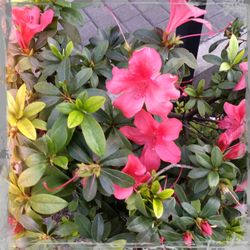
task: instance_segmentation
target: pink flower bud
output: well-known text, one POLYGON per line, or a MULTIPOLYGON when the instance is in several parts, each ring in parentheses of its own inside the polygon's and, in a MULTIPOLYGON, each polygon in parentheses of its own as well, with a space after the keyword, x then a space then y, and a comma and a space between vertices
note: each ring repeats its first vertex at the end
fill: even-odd
POLYGON ((191 232, 188 231, 184 233, 182 237, 184 242, 186 246, 191 246, 192 244, 192 242, 193 236, 191 232))
POLYGON ((200 228, 202 232, 202 233, 205 237, 208 236, 210 237, 211 235, 212 237, 213 231, 211 226, 207 221, 203 220, 200 222, 200 228))

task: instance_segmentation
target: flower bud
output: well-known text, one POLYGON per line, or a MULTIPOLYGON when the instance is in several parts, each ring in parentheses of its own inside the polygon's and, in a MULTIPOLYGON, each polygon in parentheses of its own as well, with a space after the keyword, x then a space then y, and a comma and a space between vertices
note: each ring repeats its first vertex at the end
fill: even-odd
POLYGON ((192 233, 188 231, 186 231, 183 235, 182 237, 184 242, 186 246, 191 246, 192 245, 192 241, 193 237, 192 233))
POLYGON ((205 237, 208 236, 210 237, 211 235, 212 237, 213 231, 211 226, 207 221, 203 220, 200 222, 200 229, 202 233, 205 237))

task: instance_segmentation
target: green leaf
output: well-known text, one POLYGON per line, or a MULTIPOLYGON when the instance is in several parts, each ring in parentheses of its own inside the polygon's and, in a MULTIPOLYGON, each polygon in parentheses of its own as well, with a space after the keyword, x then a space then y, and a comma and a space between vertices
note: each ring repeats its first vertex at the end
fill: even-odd
POLYGON ((198 95, 202 95, 203 92, 205 87, 205 80, 203 79, 199 81, 197 88, 197 93, 198 95))
POLYGON ((94 219, 92 223, 91 230, 91 235, 94 240, 101 243, 102 239, 104 232, 104 221, 102 216, 100 215, 102 214, 97 214, 94 219))
POLYGON ((93 53, 93 58, 94 62, 98 62, 102 60, 107 51, 109 46, 109 42, 105 40, 103 41, 102 41, 94 48, 93 53))
POLYGON ((215 55, 213 55, 207 54, 209 55, 204 55, 203 58, 206 62, 216 65, 220 66, 222 62, 221 58, 215 55))
POLYGON ((225 81, 221 83, 217 86, 221 89, 227 89, 225 90, 230 89, 231 89, 235 87, 236 83, 234 82, 225 81))
POLYGON ((189 214, 194 217, 197 217, 198 215, 198 214, 195 208, 190 204, 186 202, 182 202, 181 204, 184 210, 189 214))
POLYGON ((104 133, 101 127, 95 119, 90 115, 85 115, 83 122, 81 124, 81 129, 87 144, 93 152, 99 156, 103 156, 105 155, 106 147, 106 142, 104 133))
POLYGON ((83 189, 83 195, 84 199, 88 202, 92 201, 96 196, 97 190, 97 182, 96 177, 97 176, 93 175, 89 177, 88 176, 86 185, 83 189))
POLYGON ((99 181, 101 185, 105 192, 106 192, 111 195, 112 194, 114 193, 114 187, 112 182, 110 178, 106 175, 102 175, 99 177, 99 181))
POLYGON ((159 44, 163 41, 161 41, 161 38, 158 33, 153 30, 141 29, 139 29, 134 32, 134 34, 135 38, 145 43, 152 44, 159 44))
POLYGON ((241 62, 245 53, 245 50, 244 49, 240 51, 235 58, 233 62, 233 65, 235 65, 241 62))
POLYGON ((152 225, 152 221, 149 219, 142 216, 138 216, 140 217, 135 217, 135 218, 128 222, 127 229, 130 231, 134 232, 138 232, 138 233, 147 231, 152 225))
POLYGON ((71 66, 70 59, 68 58, 64 58, 58 66, 56 71, 57 71, 58 80, 62 82, 67 81, 69 81, 71 70, 71 66))
POLYGON ((56 152, 59 152, 65 145, 67 141, 68 134, 67 125, 67 117, 65 116, 59 116, 59 117, 55 122, 52 127, 48 132, 49 137, 50 137, 53 142, 55 146, 56 152))
POLYGON ((157 194, 157 197, 163 200, 165 200, 169 198, 174 194, 174 190, 169 188, 170 189, 166 189, 157 194))
POLYGON ((82 122, 84 118, 84 114, 81 112, 77 110, 74 110, 70 112, 67 120, 67 124, 68 128, 73 128, 79 126, 82 122))
POLYGON ((213 52, 221 43, 227 40, 227 38, 223 38, 225 39, 221 39, 212 44, 209 48, 209 53, 213 52))
POLYGON ((151 191, 153 194, 157 194, 160 190, 161 188, 160 184, 158 180, 156 180, 152 183, 151 187, 151 191))
POLYGON ((217 168, 218 167, 222 164, 223 160, 223 154, 218 146, 217 146, 213 147, 213 148, 211 152, 211 161, 213 166, 217 168))
POLYGON ((97 88, 97 87, 99 83, 99 79, 98 75, 94 72, 91 77, 90 79, 91 87, 93 88, 97 88))
POLYGON ((190 96, 192 97, 196 97, 197 95, 196 91, 191 87, 188 87, 184 89, 184 92, 190 96))
POLYGON ((125 188, 133 186, 135 184, 134 179, 130 176, 118 170, 112 169, 108 169, 104 168, 106 169, 102 169, 102 173, 103 175, 107 175, 112 181, 115 184, 119 185, 121 187, 125 188))
POLYGON ((216 187, 219 183, 219 174, 216 172, 211 171, 208 175, 207 180, 208 178, 208 183, 210 187, 211 188, 216 187))
POLYGON ((74 110, 76 109, 76 108, 75 104, 71 103, 66 103, 65 102, 58 104, 56 107, 56 109, 60 112, 64 114, 68 114, 74 110))
POLYGON ((183 186, 181 186, 177 184, 175 186, 175 193, 180 202, 188 202, 187 196, 186 195, 182 187, 183 186))
POLYGON ((208 218, 212 216, 216 215, 216 213, 217 213, 219 209, 221 204, 220 205, 220 201, 219 199, 215 197, 211 197, 205 205, 202 210, 200 216, 203 218, 208 218))
POLYGON ((63 60, 64 57, 63 56, 57 47, 53 44, 48 41, 48 42, 50 49, 54 56, 56 56, 58 59, 63 60))
POLYGON ((32 195, 34 196, 30 197, 29 202, 32 209, 36 212, 40 214, 47 215, 53 214, 58 212, 64 208, 67 207, 68 203, 68 202, 61 198, 53 195, 47 194, 40 194, 36 195, 32 195))
POLYGON ((82 68, 76 75, 77 84, 76 89, 80 88, 81 87, 88 82, 91 77, 93 73, 93 72, 92 68, 82 68))
POLYGON ((65 56, 68 57, 70 56, 74 48, 74 45, 72 41, 68 42, 68 44, 66 46, 65 52, 65 56))
POLYGON ((106 98, 102 96, 93 96, 89 98, 88 98, 83 105, 84 110, 89 113, 93 113, 99 110, 104 104, 106 100, 106 98))
POLYGON ((23 118, 17 121, 17 127, 20 132, 26 137, 29 139, 34 140, 35 140, 37 136, 35 127, 34 126, 31 121, 24 117, 23 118))
POLYGON ((44 95, 53 96, 57 96, 61 94, 61 93, 57 87, 52 84, 45 82, 40 82, 34 85, 34 89, 39 93, 44 95))
POLYGON ((185 104, 185 108, 186 110, 190 110, 190 109, 194 108, 194 107, 196 103, 196 99, 194 98, 190 98, 188 102, 185 104))
POLYGON ((191 170, 188 175, 191 179, 197 179, 207 176, 210 171, 210 170, 202 168, 195 168, 191 170))
POLYGON ((32 122, 33 126, 37 129, 46 131, 47 129, 47 123, 44 121, 40 119, 34 119, 30 122, 32 122))
POLYGON ((74 218, 75 224, 78 226, 78 230, 81 236, 86 238, 90 238, 91 237, 90 232, 91 234, 90 228, 91 230, 91 223, 89 219, 84 215, 79 213, 75 213, 74 218))
POLYGON ((198 64, 197 66, 197 61, 193 54, 188 51, 187 49, 183 48, 175 48, 175 49, 171 51, 174 58, 175 57, 179 58, 184 61, 185 64, 189 67, 193 69, 197 68, 198 64))
POLYGON ((195 209, 199 214, 201 210, 201 204, 200 200, 193 200, 195 201, 191 201, 191 204, 195 209))
POLYGON ((61 237, 69 237, 73 235, 74 233, 78 231, 78 227, 75 223, 70 221, 65 221, 67 222, 64 222, 58 225, 57 227, 53 232, 53 234, 58 236, 61 237))
POLYGON ((162 214, 163 216, 164 209, 162 201, 159 199, 153 199, 153 210, 155 215, 157 219, 161 218, 162 214))
MULTIPOLYGON (((134 194, 135 200, 135 206, 143 215, 148 216, 148 215, 145 204, 142 198, 140 193, 136 193, 134 194)), ((129 199, 131 197, 130 195, 129 199)))
POLYGON ((198 111, 201 116, 204 117, 206 112, 206 108, 205 104, 203 100, 198 100, 197 105, 198 111))
POLYGON ((199 164, 203 167, 207 169, 212 169, 212 165, 210 157, 208 155, 204 153, 199 153, 199 154, 197 152, 196 156, 196 159, 199 164))
POLYGON ((20 175, 18 179, 18 184, 19 186, 24 188, 27 187, 31 187, 37 184, 43 175, 45 171, 46 167, 46 165, 36 165, 38 166, 31 167, 23 171, 20 175))
POLYGON ((82 12, 81 14, 80 9, 67 8, 62 10, 61 10, 60 14, 63 19, 67 22, 77 27, 81 26, 82 25, 84 20, 83 17, 82 12))
POLYGON ((63 169, 67 170, 68 168, 68 158, 65 156, 55 156, 52 160, 53 163, 57 166, 63 169))
POLYGON ((230 39, 229 44, 229 45, 227 49, 228 57, 231 63, 232 63, 236 56, 237 56, 239 48, 239 44, 237 39, 235 35, 233 33, 230 39))
POLYGON ((225 71, 225 72, 231 69, 231 67, 229 63, 225 62, 223 62, 220 67, 219 71, 222 72, 220 71, 225 71))

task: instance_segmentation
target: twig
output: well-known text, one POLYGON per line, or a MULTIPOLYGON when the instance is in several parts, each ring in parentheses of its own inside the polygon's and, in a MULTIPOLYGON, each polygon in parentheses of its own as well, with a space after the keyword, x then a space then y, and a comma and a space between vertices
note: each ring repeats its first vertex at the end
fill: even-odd
POLYGON ((191 166, 186 165, 182 164, 171 164, 162 169, 158 172, 157 173, 154 177, 150 176, 152 177, 148 180, 148 184, 149 183, 155 178, 159 176, 165 172, 166 172, 171 169, 176 167, 180 168, 189 169, 193 169, 193 167, 191 166))

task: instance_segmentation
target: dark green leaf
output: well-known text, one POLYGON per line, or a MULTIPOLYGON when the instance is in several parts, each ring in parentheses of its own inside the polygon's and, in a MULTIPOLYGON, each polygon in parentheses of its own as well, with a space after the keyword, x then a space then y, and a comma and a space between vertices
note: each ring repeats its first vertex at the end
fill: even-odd
POLYGON ((218 198, 214 197, 210 198, 203 208, 200 215, 203 218, 208 218, 214 215, 216 215, 216 214, 218 211, 220 207, 220 200, 218 198))
POLYGON ((190 204, 186 202, 182 202, 181 204, 184 210, 189 214, 194 217, 197 217, 198 215, 198 214, 194 207, 190 204))
POLYGON ((213 147, 213 148, 211 152, 211 161, 213 166, 217 168, 218 167, 222 164, 223 160, 223 155, 219 147, 217 146, 213 147))
POLYGON ((93 53, 93 58, 94 62, 98 62, 101 61, 106 53, 109 46, 109 42, 107 41, 102 41, 94 48, 93 53))
POLYGON ((221 58, 215 55, 210 55, 211 54, 207 55, 204 55, 203 58, 206 62, 216 65, 220 66, 222 62, 221 58))
POLYGON ((112 195, 114 191, 114 187, 112 182, 110 178, 106 175, 102 175, 99 177, 99 181, 102 187, 105 191, 106 192, 111 195, 111 193, 112 195))
POLYGON ((90 68, 82 68, 76 75, 77 84, 76 89, 80 88, 81 87, 86 83, 88 82, 91 77, 93 73, 93 70, 90 68))
POLYGON ((59 89, 57 87, 50 83, 48 83, 44 81, 45 82, 40 82, 34 85, 34 89, 39 93, 44 95, 53 96, 59 96, 61 93, 59 89))
POLYGON ((175 193, 180 202, 188 202, 188 200, 184 191, 182 187, 183 186, 181 186, 177 184, 175 186, 175 193))
POLYGON ((208 169, 200 168, 195 168, 191 170, 188 175, 191 179, 198 179, 208 175, 209 171, 208 169))
POLYGON ((91 228, 91 223, 89 219, 85 216, 83 214, 77 213, 74 216, 74 220, 78 227, 78 230, 81 236, 84 237, 89 238, 91 237, 90 233, 91 234, 90 230, 91 228))
POLYGON ((91 235, 94 240, 98 242, 101 242, 103 237, 104 231, 104 221, 102 216, 100 215, 102 214, 97 214, 94 219, 92 223, 91 230, 91 235))
POLYGON ((153 30, 139 29, 134 32, 135 39, 136 38, 141 41, 145 43, 154 44, 160 44, 161 42, 161 37, 153 30))
POLYGON ((84 199, 88 202, 94 199, 96 195, 97 191, 97 183, 96 176, 94 175, 92 176, 87 178, 86 184, 83 188, 83 195, 84 199))
POLYGON ((130 176, 118 170, 110 169, 106 169, 106 168, 101 170, 103 175, 107 175, 112 181, 114 183, 120 186, 121 187, 125 188, 133 186, 135 183, 134 184, 134 179, 130 176))

